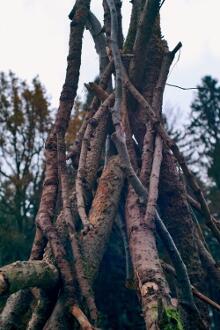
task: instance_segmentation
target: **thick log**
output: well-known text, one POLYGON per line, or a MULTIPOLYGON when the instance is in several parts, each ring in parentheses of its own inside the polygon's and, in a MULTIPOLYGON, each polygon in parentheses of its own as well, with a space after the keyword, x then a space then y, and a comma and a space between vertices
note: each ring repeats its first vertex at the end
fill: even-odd
POLYGON ((9 330, 16 329, 23 326, 23 318, 21 318, 21 315, 25 316, 29 309, 34 297, 33 296, 30 289, 24 289, 26 290, 21 290, 11 295, 10 296, 7 301, 5 306, 0 316, 0 328, 5 330, 9 330))
POLYGON ((13 263, 3 267, 0 270, 0 295, 9 293, 13 293, 21 289, 25 289, 31 287, 36 287, 47 288, 54 287, 57 285, 59 278, 59 274, 57 269, 54 265, 49 263, 45 261, 20 261, 13 263))
MULTIPOLYGON (((142 305, 143 315, 146 325, 147 330, 153 330, 160 329, 159 321, 159 310, 161 307, 161 303, 165 310, 170 309, 177 313, 175 306, 172 306, 171 300, 169 294, 169 289, 164 276, 160 262, 156 245, 155 237, 153 228, 141 225, 143 222, 143 215, 138 205, 138 197, 132 188, 129 188, 129 191, 126 203, 126 209, 125 211, 130 250, 136 283, 142 305)), ((163 329, 162 325, 161 329, 163 329)))
POLYGON ((120 196, 124 181, 124 173, 119 157, 115 156, 110 158, 99 181, 99 185, 96 194, 94 198, 89 216, 89 222, 94 226, 86 235, 82 237, 82 250, 85 260, 86 273, 91 283, 93 282, 106 248, 107 244, 118 207, 120 196))

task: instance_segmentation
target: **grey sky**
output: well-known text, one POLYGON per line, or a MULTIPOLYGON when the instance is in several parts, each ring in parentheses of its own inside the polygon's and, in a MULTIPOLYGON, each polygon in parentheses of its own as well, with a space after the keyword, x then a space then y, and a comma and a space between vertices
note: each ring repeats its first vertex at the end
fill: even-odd
MULTIPOLYGON (((6 71, 10 69, 22 78, 29 80, 38 74, 45 86, 51 98, 52 106, 57 107, 61 87, 64 79, 68 46, 69 26, 68 14, 74 2, 73 0, 0 0, 0 39, 1 43, 0 60, 0 70, 6 71)), ((174 68, 168 80, 172 83, 188 87, 192 87, 199 83, 202 76, 209 73, 220 80, 220 44, 218 34, 220 27, 220 22, 219 18, 220 6, 219 0, 166 0, 161 12, 162 22, 162 32, 172 49, 178 41, 182 41, 183 45, 179 61, 174 68)), ((84 44, 79 94, 83 95, 83 82, 91 81, 98 71, 97 56, 93 48, 93 44, 87 30, 84 37, 84 44)), ((182 113, 187 113, 193 95, 191 91, 184 92, 167 86, 164 103, 165 107, 170 106, 179 107, 182 113)), ((123 0, 124 26, 125 31, 128 24, 131 5, 128 0, 123 0)), ((92 0, 92 8, 98 17, 102 20, 102 0, 92 0)))

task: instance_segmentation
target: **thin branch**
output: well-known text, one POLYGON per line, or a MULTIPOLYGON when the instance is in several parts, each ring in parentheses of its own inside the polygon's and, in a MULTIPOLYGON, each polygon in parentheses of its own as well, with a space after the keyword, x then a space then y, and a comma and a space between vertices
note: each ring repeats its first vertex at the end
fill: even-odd
POLYGON ((110 157, 110 144, 111 140, 110 142, 111 139, 109 133, 106 138, 105 145, 105 159, 104 166, 105 168, 107 164, 110 157))
POLYGON ((143 184, 141 182, 134 170, 131 163, 126 145, 126 139, 124 134, 122 137, 118 137, 115 132, 112 135, 112 139, 116 146, 121 159, 122 165, 125 168, 127 177, 130 183, 139 197, 140 197, 142 203, 145 203, 147 198, 147 191, 143 184))
POLYGON ((208 304, 212 307, 220 312, 220 305, 214 301, 210 299, 210 298, 203 294, 193 286, 192 285, 192 289, 193 295, 200 299, 202 301, 208 304))
POLYGON ((161 9, 161 8, 165 2, 167 0, 163 0, 161 3, 159 8, 161 9))
POLYGON ((142 163, 140 175, 140 179, 143 184, 147 187, 149 187, 149 183, 152 165, 153 159, 154 149, 155 131, 151 122, 149 120, 146 126, 146 132, 144 138, 143 146, 142 151, 142 163))
POLYGON ((190 212, 192 216, 192 220, 193 219, 197 229, 199 236, 201 240, 205 246, 208 251, 209 249, 209 248, 206 242, 203 234, 202 229, 197 218, 195 213, 191 206, 189 205, 190 212))
POLYGON ((182 298, 183 302, 187 302, 190 307, 199 314, 195 305, 193 298, 191 286, 189 278, 186 267, 177 248, 175 244, 164 223, 160 217, 159 213, 156 210, 156 228, 158 232, 158 233, 161 238, 174 265, 175 271, 176 269, 177 279, 179 282, 182 295, 182 298))
POLYGON ((107 46, 105 35, 104 37, 104 32, 100 23, 96 16, 91 12, 90 11, 86 25, 86 26, 89 30, 93 38, 95 46, 96 51, 99 56, 99 57, 100 77, 102 72, 103 72, 109 61, 108 58, 106 51, 106 44, 107 46))
POLYGON ((122 217, 120 213, 119 212, 116 216, 115 222, 117 226, 119 229, 123 243, 125 255, 126 265, 126 287, 128 287, 132 284, 134 275, 133 273, 133 269, 131 261, 130 251, 129 248, 129 244, 126 232, 125 224, 122 217))
POLYGON ((87 218, 85 203, 84 198, 84 194, 83 181, 86 176, 85 168, 87 151, 88 147, 88 139, 86 136, 86 132, 90 131, 90 125, 89 128, 87 127, 82 143, 77 173, 76 180, 76 195, 78 212, 83 225, 85 228, 89 226, 88 216, 87 218))
POLYGON ((186 90, 184 91, 189 90, 197 90, 200 88, 196 87, 183 87, 178 85, 167 83, 165 84, 168 86, 178 88, 182 90, 186 90))
POLYGON ((162 155, 163 143, 161 138, 158 134, 155 141, 155 146, 151 173, 150 178, 148 197, 146 211, 144 219, 144 223, 148 225, 149 227, 153 227, 155 215, 156 213, 156 209, 158 194, 158 187, 159 183, 160 169, 162 161, 162 155))
POLYGON ((7 174, 3 171, 0 169, 0 174, 4 176, 6 178, 10 180, 11 180, 12 177, 11 176, 7 174))
MULTIPOLYGON (((217 310, 220 311, 220 305, 216 302, 211 299, 199 291, 195 286, 191 285, 193 295, 199 299, 212 307, 217 310)), ((166 272, 169 272, 172 276, 177 277, 177 275, 175 269, 171 265, 166 263, 162 261, 161 264, 163 268, 166 272)))

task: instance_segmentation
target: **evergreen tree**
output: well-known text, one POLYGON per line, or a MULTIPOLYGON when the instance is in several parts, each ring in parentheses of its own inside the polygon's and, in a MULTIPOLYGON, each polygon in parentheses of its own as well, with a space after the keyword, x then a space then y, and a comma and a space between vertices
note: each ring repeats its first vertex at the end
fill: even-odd
POLYGON ((191 106, 190 123, 186 132, 190 135, 191 144, 190 145, 199 156, 198 160, 203 167, 205 166, 208 175, 214 185, 220 190, 220 176, 219 172, 220 166, 220 85, 218 85, 218 81, 210 76, 205 76, 202 80, 201 84, 198 87, 198 92, 191 106))

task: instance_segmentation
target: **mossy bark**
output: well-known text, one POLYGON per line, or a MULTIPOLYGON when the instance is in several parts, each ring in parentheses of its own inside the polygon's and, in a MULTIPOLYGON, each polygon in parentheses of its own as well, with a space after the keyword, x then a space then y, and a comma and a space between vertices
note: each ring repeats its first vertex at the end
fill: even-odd
POLYGON ((13 293, 19 290, 31 287, 36 287, 47 288, 54 287, 57 285, 59 278, 59 274, 57 269, 54 265, 50 264, 45 261, 20 261, 13 263, 3 267, 0 270, 0 294, 13 293))

